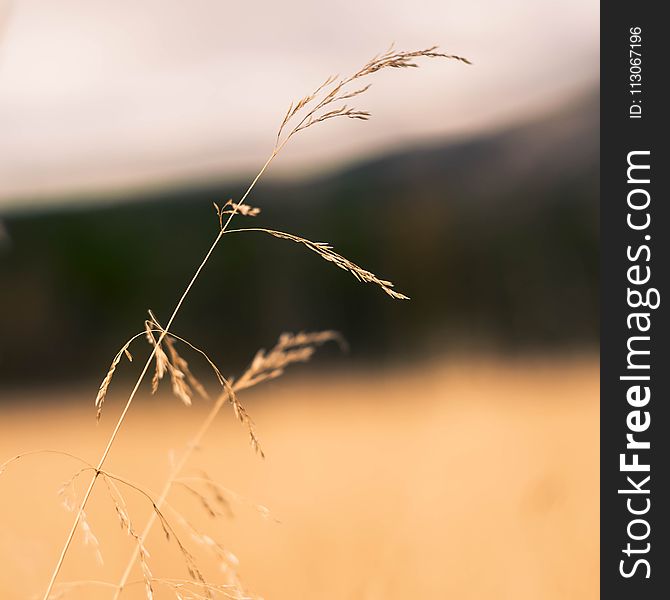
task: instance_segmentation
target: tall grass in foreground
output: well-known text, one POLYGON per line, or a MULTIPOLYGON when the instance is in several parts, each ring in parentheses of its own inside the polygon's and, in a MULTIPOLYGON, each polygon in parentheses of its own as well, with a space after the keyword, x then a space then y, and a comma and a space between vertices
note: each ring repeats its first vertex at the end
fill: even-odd
MULTIPOLYGON (((230 404, 236 418, 247 428, 251 445, 261 457, 263 452, 252 421, 238 397, 239 392, 280 376, 290 364, 308 361, 320 345, 329 342, 345 343, 336 332, 328 331, 282 335, 271 351, 260 350, 238 379, 226 378, 204 351, 172 332, 172 325, 190 291, 224 235, 235 233, 261 233, 302 245, 325 260, 350 273, 361 282, 375 284, 393 299, 405 300, 407 296, 395 290, 393 283, 377 276, 334 251, 330 245, 285 232, 262 228, 229 228, 234 216, 255 217, 261 210, 247 203, 247 199, 259 180, 290 139, 301 131, 336 118, 367 120, 371 113, 350 106, 347 102, 365 93, 371 85, 362 81, 382 69, 415 67, 418 58, 446 58, 468 63, 464 58, 439 52, 432 48, 407 53, 391 49, 373 58, 352 75, 345 77, 328 77, 316 90, 290 105, 280 125, 272 152, 239 201, 228 200, 223 206, 213 203, 218 221, 218 233, 164 326, 151 311, 142 331, 130 338, 115 356, 101 384, 95 401, 97 420, 101 418, 106 396, 118 365, 124 358, 132 362, 131 346, 142 337, 150 344, 151 350, 128 397, 109 439, 96 464, 68 453, 49 450, 18 455, 1 466, 0 472, 9 464, 31 454, 46 452, 60 454, 78 461, 83 465, 60 490, 66 506, 74 512, 74 518, 44 592, 44 600, 62 597, 70 590, 84 586, 98 587, 97 598, 104 589, 116 600, 130 585, 142 584, 149 600, 158 586, 172 590, 178 600, 224 597, 239 599, 249 598, 236 572, 236 559, 226 548, 204 532, 197 530, 167 500, 173 487, 180 486, 194 495, 209 514, 216 516, 228 510, 230 502, 241 500, 235 494, 207 476, 189 477, 182 474, 193 450, 197 447, 222 408, 230 404), (184 404, 191 405, 195 396, 208 397, 206 389, 193 375, 186 360, 177 349, 181 344, 202 357, 211 369, 221 388, 206 418, 174 465, 160 493, 154 496, 141 485, 105 469, 105 464, 140 386, 153 366, 151 389, 155 394, 162 380, 169 379, 172 391, 184 404), (121 527, 136 543, 125 569, 117 582, 92 581, 56 582, 76 532, 80 528, 86 541, 100 558, 99 543, 86 517, 86 506, 97 483, 104 485, 112 502, 121 527), (157 521, 167 539, 177 546, 189 574, 185 579, 156 577, 151 569, 145 541, 157 521), (220 561, 225 581, 218 583, 207 581, 198 565, 194 552, 181 537, 182 530, 188 533, 189 541, 212 554, 220 561), (152 507, 151 515, 142 530, 137 528, 131 517, 125 497, 127 493, 140 494, 152 507), (82 497, 75 497, 74 482, 89 474, 90 480, 82 497), (130 576, 138 560, 142 576, 141 580, 131 581, 130 576)), ((267 514, 266 507, 256 506, 259 512, 267 514)))

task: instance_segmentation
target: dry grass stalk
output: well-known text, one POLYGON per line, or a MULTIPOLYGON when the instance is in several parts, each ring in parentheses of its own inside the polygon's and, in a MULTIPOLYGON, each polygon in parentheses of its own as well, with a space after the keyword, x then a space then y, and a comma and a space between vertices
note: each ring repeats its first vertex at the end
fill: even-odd
MULTIPOLYGON (((191 403, 194 389, 201 389, 190 378, 187 365, 170 346, 170 329, 186 298, 235 215, 240 214, 255 216, 259 211, 244 202, 274 159, 293 135, 314 125, 340 117, 365 120, 371 115, 368 111, 348 106, 344 101, 360 96, 370 88, 369 84, 358 87, 358 80, 388 68, 409 68, 417 66, 416 58, 446 58, 468 63, 467 59, 438 52, 436 47, 410 52, 395 51, 392 46, 388 51, 375 57, 348 78, 329 77, 319 88, 290 106, 280 126, 273 151, 238 202, 229 201, 221 208, 215 204, 219 222, 219 232, 180 297, 165 327, 161 327, 153 317, 147 324, 145 334, 152 347, 151 353, 144 365, 99 459, 92 478, 84 494, 43 596, 44 600, 49 599, 77 528, 85 521, 85 509, 99 476, 103 475, 129 485, 149 498, 143 490, 102 470, 136 394, 154 359, 156 363, 152 384, 154 392, 166 372, 170 374, 173 391, 186 405, 191 403), (163 350, 162 344, 165 339, 168 353, 163 350)), ((230 401, 238 419, 247 425, 253 446, 261 453, 251 420, 235 395, 238 390, 278 376, 286 364, 307 360, 313 352, 310 343, 292 345, 295 341, 287 338, 276 347, 276 353, 258 355, 247 372, 237 382, 237 389, 221 376, 220 381, 224 389, 189 447, 173 471, 158 501, 151 500, 154 510, 146 527, 137 539, 138 545, 115 591, 116 600, 127 584, 132 566, 138 557, 146 562, 147 555, 144 542, 155 520, 159 519, 166 533, 172 533, 159 510, 174 481, 223 405, 230 401)), ((294 235, 270 230, 260 230, 279 238, 286 239, 302 244, 328 261, 349 272, 362 281, 379 285, 391 298, 406 299, 404 295, 394 291, 392 283, 381 279, 333 251, 329 245, 310 241, 294 235)), ((187 583, 204 594, 197 597, 209 598, 215 587, 206 583, 187 549, 177 540, 186 561, 191 580, 187 583)), ((95 402, 98 418, 114 373, 123 355, 132 359, 128 349, 135 336, 116 355, 99 389, 95 402)), ((147 570, 145 580, 156 581, 147 570)), ((150 598, 153 592, 148 585, 147 593, 150 598)))
POLYGON ((283 333, 275 345, 269 352, 263 349, 259 350, 249 366, 238 380, 234 381, 232 386, 235 393, 281 375, 289 365, 300 362, 307 362, 313 355, 317 347, 329 342, 337 342, 342 349, 346 349, 346 343, 341 335, 334 331, 322 331, 309 333, 301 332, 297 334, 283 333))
POLYGON ((282 134, 288 131, 284 139, 285 142, 298 132, 321 122, 338 117, 366 120, 371 116, 368 111, 352 108, 345 104, 330 108, 337 103, 362 95, 370 88, 371 83, 351 90, 351 86, 359 80, 384 69, 413 68, 419 67, 416 60, 422 58, 445 58, 471 64, 467 59, 460 56, 441 53, 437 51, 437 46, 417 51, 396 51, 392 45, 385 53, 376 56, 353 74, 345 78, 331 76, 313 92, 305 96, 295 103, 291 104, 279 128, 276 140, 276 147, 281 147, 282 134), (323 97, 310 108, 310 106, 319 96, 323 97), (288 130, 289 122, 295 123, 292 129, 288 130))
POLYGON ((254 423, 241 403, 238 398, 237 392, 281 375, 286 367, 292 363, 309 361, 318 346, 330 341, 337 341, 343 347, 345 342, 339 333, 331 331, 324 331, 315 333, 300 333, 296 335, 285 333, 280 336, 278 343, 267 355, 263 349, 258 351, 250 365, 238 380, 232 383, 224 382, 224 395, 232 405, 235 416, 242 423, 247 426, 251 446, 261 457, 265 457, 256 434, 254 423))
POLYGON ((296 235, 284 232, 262 228, 245 228, 229 230, 225 233, 260 232, 265 233, 277 238, 289 240, 303 245, 313 252, 317 254, 325 260, 334 264, 340 268, 351 273, 357 280, 367 283, 372 283, 382 288, 383 291, 394 299, 404 300, 408 300, 409 297, 394 290, 394 284, 390 281, 381 279, 369 271, 357 265, 334 251, 329 243, 319 242, 314 242, 296 235))

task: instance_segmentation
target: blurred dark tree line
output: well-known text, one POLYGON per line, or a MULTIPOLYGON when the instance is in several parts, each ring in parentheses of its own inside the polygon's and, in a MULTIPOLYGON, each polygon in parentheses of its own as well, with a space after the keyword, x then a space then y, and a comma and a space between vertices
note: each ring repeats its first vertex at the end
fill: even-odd
MULTIPOLYGON (((175 332, 212 351, 214 356, 232 369, 242 365, 258 347, 271 345, 280 332, 330 328, 342 330, 357 354, 383 359, 412 357, 423 353, 484 346, 510 350, 549 349, 595 344, 598 334, 599 158, 598 97, 587 96, 556 113, 512 129, 455 143, 413 149, 350 168, 337 174, 292 184, 262 183, 249 202, 264 209, 258 218, 237 217, 236 226, 265 226, 332 243, 337 251, 383 278, 391 279, 412 301, 394 301, 373 286, 363 284, 295 244, 254 233, 225 236, 173 326, 175 332)), ((61 378, 98 378, 125 339, 140 330, 148 307, 166 322, 175 303, 219 228, 211 203, 238 197, 242 184, 210 186, 132 198, 124 203, 103 207, 8 215, 2 218, 10 239, 0 248, 0 381, 7 384, 61 378)))

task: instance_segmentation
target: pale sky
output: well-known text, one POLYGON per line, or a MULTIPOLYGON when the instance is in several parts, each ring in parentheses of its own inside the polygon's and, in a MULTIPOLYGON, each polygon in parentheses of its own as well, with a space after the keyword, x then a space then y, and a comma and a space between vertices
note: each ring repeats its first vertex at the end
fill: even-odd
POLYGON ((467 0, 415 0, 411 2, 393 0, 245 2, 217 0, 0 0, 0 209, 52 202, 66 194, 95 195, 140 186, 234 176, 258 169, 271 149, 276 129, 290 101, 315 88, 328 74, 351 72, 394 41, 399 49, 414 49, 439 44, 443 50, 469 57, 474 66, 438 61, 423 63, 421 69, 382 73, 358 105, 374 113, 369 123, 347 121, 327 123, 297 137, 273 166, 270 175, 291 176, 335 167, 363 156, 431 139, 463 135, 531 116, 561 102, 599 80, 599 4, 594 0, 467 0))

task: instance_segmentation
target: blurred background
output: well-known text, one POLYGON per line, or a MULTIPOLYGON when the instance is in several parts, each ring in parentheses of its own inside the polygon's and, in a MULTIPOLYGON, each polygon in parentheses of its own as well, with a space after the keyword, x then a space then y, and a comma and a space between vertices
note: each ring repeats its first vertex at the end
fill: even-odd
MULTIPOLYGON (((149 307, 165 322, 218 229, 212 203, 238 198, 270 153, 287 106, 333 74, 349 74, 394 42, 400 50, 437 45, 474 62, 423 61, 418 69, 379 73, 356 105, 373 113, 369 123, 338 119, 303 132, 287 145, 247 201, 263 212, 249 223, 332 243, 341 254, 397 285, 412 301, 399 303, 287 241, 250 235, 226 237, 213 255, 172 329, 209 352, 227 375, 239 374, 258 348, 271 346, 282 331, 337 329, 351 343, 348 355, 326 347, 317 360, 250 394, 249 403, 269 458, 259 465, 233 422, 219 425, 193 463, 280 513, 278 526, 243 517, 215 524, 240 558, 245 582, 265 598, 508 598, 595 598, 598 593, 597 507, 599 156, 599 6, 595 1, 380 2, 231 4, 213 0, 167 1, 0 0, 0 462, 21 451, 51 446, 97 458, 138 366, 120 366, 103 424, 96 428, 91 402, 116 350, 141 327, 149 307)), ((55 493, 73 467, 53 459, 32 459, 2 475, 0 493, 4 506, 0 543, 3 597, 29 598, 43 588, 70 518, 55 493)), ((152 399, 145 389, 112 456, 115 466, 160 490, 170 450, 179 452, 208 407, 179 408, 167 390, 152 399)), ((118 579, 129 545, 102 507, 96 523, 107 560, 99 567, 79 539, 63 579, 118 579)), ((155 570, 183 571, 169 545, 155 551, 155 570)), ((195 357, 188 356, 195 371, 213 386, 195 357)))

